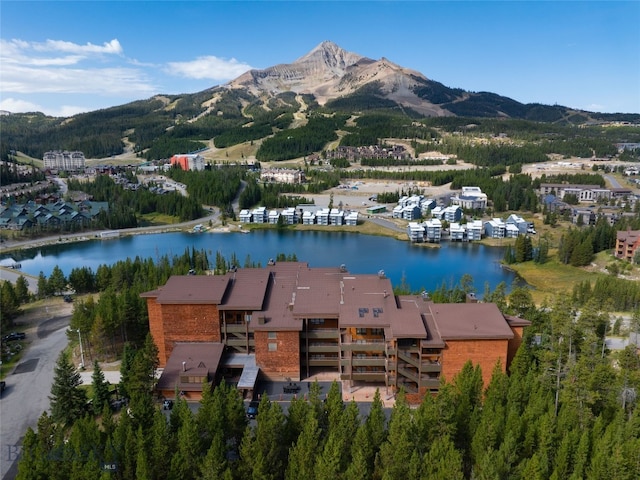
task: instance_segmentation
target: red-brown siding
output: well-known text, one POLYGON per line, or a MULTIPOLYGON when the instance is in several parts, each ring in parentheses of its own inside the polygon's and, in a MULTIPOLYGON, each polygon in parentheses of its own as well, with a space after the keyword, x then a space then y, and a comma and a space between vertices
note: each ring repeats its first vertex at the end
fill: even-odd
POLYGON ((483 381, 485 387, 489 384, 495 364, 500 359, 503 371, 506 371, 508 344, 508 339, 501 340, 447 340, 445 349, 442 354, 442 371, 441 376, 445 378, 447 382, 451 382, 454 377, 461 371, 465 363, 470 360, 474 365, 480 365, 482 372, 483 381))
POLYGON ((508 346, 507 365, 507 369, 509 368, 522 342, 523 333, 524 327, 511 327, 514 334, 514 338, 510 340, 508 346))
POLYGON ((164 328, 161 307, 157 302, 155 298, 146 298, 147 302, 148 313, 150 332, 158 351, 159 366, 164 367, 168 359, 165 348, 164 328))
POLYGON ((171 354, 175 342, 221 342, 219 318, 217 305, 157 304, 154 299, 148 299, 150 330, 158 348, 160 367, 164 367, 171 354))
POLYGON ((295 331, 276 331, 276 339, 269 339, 267 331, 256 331, 254 335, 255 343, 256 362, 265 376, 269 378, 278 379, 289 377, 294 380, 300 380, 300 359, 299 332, 295 331), (277 351, 269 351, 269 342, 277 345, 277 351))

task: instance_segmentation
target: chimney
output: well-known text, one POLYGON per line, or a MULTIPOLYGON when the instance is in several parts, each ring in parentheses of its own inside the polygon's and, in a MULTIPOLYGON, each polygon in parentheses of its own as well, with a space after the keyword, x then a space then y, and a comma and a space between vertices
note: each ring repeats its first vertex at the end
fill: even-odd
POLYGON ((186 372, 186 361, 183 361, 182 364, 183 372, 186 372))

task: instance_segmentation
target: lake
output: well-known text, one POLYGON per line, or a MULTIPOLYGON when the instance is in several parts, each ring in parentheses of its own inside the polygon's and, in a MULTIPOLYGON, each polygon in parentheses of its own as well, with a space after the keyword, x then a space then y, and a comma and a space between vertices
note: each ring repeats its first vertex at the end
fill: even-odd
POLYGON ((424 289, 434 290, 444 283, 454 286, 465 273, 473 276, 475 289, 482 294, 487 281, 492 290, 503 280, 509 288, 514 281, 524 285, 512 271, 502 268, 500 264, 504 254, 504 248, 471 243, 442 242, 439 248, 430 248, 391 238, 342 232, 254 230, 247 234, 237 233, 192 233, 180 232, 136 235, 104 240, 94 240, 33 248, 0 256, 0 263, 4 265, 18 261, 23 272, 36 276, 42 271, 47 277, 57 264, 67 277, 73 268, 87 266, 95 272, 100 264, 110 265, 118 261, 135 257, 156 259, 165 255, 180 255, 187 249, 204 250, 213 265, 218 251, 228 260, 234 252, 242 267, 247 259, 265 266, 269 260, 281 253, 288 255, 296 254, 297 260, 307 262, 311 267, 346 266, 349 272, 360 274, 376 274, 382 269, 395 287, 404 279, 412 290, 424 289))

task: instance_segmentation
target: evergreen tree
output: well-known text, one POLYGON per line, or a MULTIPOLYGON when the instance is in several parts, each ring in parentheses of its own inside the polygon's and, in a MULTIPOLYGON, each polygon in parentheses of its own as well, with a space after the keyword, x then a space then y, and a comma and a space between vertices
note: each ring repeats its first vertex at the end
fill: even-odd
POLYGON ((12 323, 12 319, 18 316, 20 303, 13 284, 8 281, 2 281, 0 284, 0 314, 2 321, 2 325, 9 327, 12 323))
POLYGON ((372 478, 373 466, 373 448, 368 439, 368 430, 366 424, 362 424, 357 430, 351 447, 352 453, 352 458, 348 465, 347 469, 344 475, 346 480, 367 480, 372 478))
POLYGON ((18 300, 20 304, 24 304, 24 303, 28 302, 31 295, 28 288, 28 283, 23 275, 20 275, 16 281, 15 288, 15 292, 18 300))
POLYGON ((286 470, 285 479, 290 480, 306 479, 313 480, 316 478, 316 471, 315 466, 320 444, 319 443, 320 435, 318 423, 314 409, 308 409, 306 420, 301 433, 289 451, 288 464, 286 470))
POLYGON ((430 446, 428 451, 423 457, 421 474, 420 478, 431 480, 464 480, 462 456, 455 447, 453 442, 449 436, 446 435, 441 437, 436 438, 430 446))
POLYGON ((222 479, 226 472, 230 472, 226 457, 224 437, 220 431, 214 437, 208 450, 200 469, 200 480, 217 480, 222 479))
POLYGON ((110 395, 109 384, 106 380, 104 375, 97 360, 94 360, 94 370, 92 376, 92 385, 93 389, 92 400, 92 404, 95 414, 97 415, 101 413, 106 403, 108 405, 110 395))
POLYGON ((47 281, 48 289, 52 294, 56 295, 60 294, 64 291, 66 287, 67 281, 62 271, 58 265, 55 265, 47 281))
POLYGON ((200 457, 201 451, 201 442, 196 423, 190 410, 188 408, 182 411, 183 414, 182 423, 177 435, 177 448, 171 458, 171 463, 168 478, 174 480, 184 480, 194 478, 200 470, 199 466, 201 461, 200 457))
POLYGON ((48 287, 48 283, 46 278, 43 272, 41 270, 38 277, 37 286, 37 295, 39 299, 46 298, 50 293, 48 287))
POLYGON ((380 448, 379 461, 376 466, 377 475, 383 479, 387 480, 407 478, 409 471, 410 461, 414 451, 411 412, 402 389, 397 395, 395 404, 392 411, 389 423, 389 430, 387 438, 380 448))
POLYGON ((67 354, 63 351, 59 356, 54 369, 54 377, 50 397, 52 418, 56 421, 69 426, 76 420, 82 417, 86 410, 87 398, 84 390, 79 388, 82 382, 80 374, 71 363, 67 354))

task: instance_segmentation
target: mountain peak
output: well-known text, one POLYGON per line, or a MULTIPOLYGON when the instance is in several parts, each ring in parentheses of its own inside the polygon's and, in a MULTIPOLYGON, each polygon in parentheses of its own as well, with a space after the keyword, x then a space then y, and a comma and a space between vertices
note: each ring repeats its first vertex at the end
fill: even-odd
POLYGON ((322 64, 332 70, 337 69, 334 73, 342 75, 345 69, 354 64, 364 57, 355 53, 346 51, 336 44, 330 41, 323 41, 308 53, 295 61, 293 65, 307 64, 309 63, 322 64))

